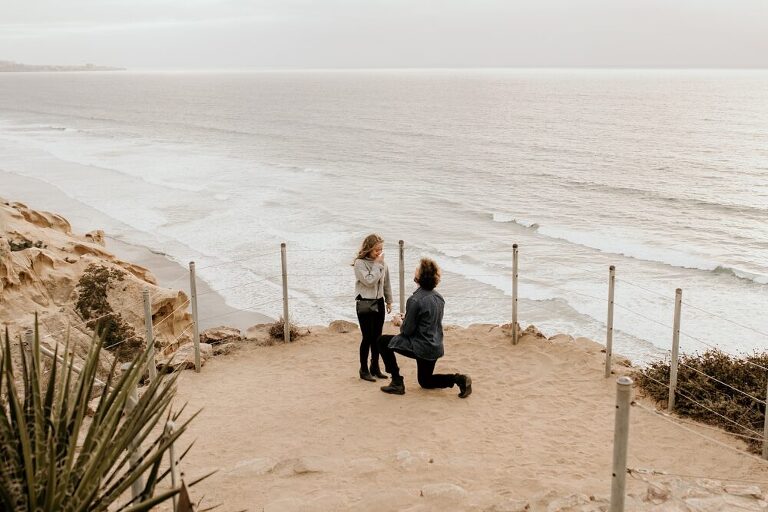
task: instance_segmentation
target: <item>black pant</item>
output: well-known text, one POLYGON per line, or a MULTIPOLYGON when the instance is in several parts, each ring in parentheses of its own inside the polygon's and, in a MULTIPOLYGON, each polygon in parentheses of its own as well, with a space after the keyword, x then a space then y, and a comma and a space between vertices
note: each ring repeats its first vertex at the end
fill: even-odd
POLYGON ((385 371, 391 374, 393 380, 402 380, 396 360, 395 353, 396 352, 402 355, 416 360, 417 364, 417 374, 418 382, 421 387, 426 389, 447 388, 453 387, 456 382, 456 374, 432 374, 437 360, 428 360, 417 357, 413 352, 399 349, 394 349, 389 348, 389 342, 395 336, 389 335, 383 335, 378 340, 379 351, 385 366, 385 371))
POLYGON ((379 298, 377 302, 379 311, 371 313, 357 315, 362 334, 362 338, 359 351, 361 369, 368 371, 368 366, 367 362, 369 350, 371 354, 371 366, 375 368, 379 367, 379 350, 376 342, 382 333, 385 316, 385 306, 383 298, 379 298))

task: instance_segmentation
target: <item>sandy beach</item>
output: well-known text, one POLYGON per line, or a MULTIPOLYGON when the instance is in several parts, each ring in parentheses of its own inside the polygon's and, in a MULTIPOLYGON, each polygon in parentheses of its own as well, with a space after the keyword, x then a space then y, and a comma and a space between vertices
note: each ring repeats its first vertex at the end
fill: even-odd
MULTIPOLYGON (((184 372, 179 383, 178 404, 187 403, 190 411, 201 410, 184 439, 195 444, 182 466, 188 479, 215 470, 219 471, 194 489, 195 496, 205 496, 205 504, 225 504, 225 508, 267 512, 375 510, 380 511, 442 511, 604 510, 610 494, 616 376, 604 379, 601 346, 591 341, 560 336, 551 340, 526 336, 514 347, 508 334, 495 324, 446 329, 446 356, 437 364, 437 372, 468 372, 474 379, 474 393, 466 400, 457 399, 457 390, 423 390, 417 386, 413 361, 402 361, 407 392, 403 397, 380 393, 378 384, 361 381, 355 373, 359 332, 335 333, 321 326, 295 343, 270 347, 245 347, 233 355, 215 359, 199 374, 184 372)), ((631 412, 628 467, 670 473, 647 478, 663 489, 664 481, 681 490, 705 479, 768 482, 766 463, 728 449, 745 447, 723 433, 704 427, 672 422, 648 410, 654 406, 640 398, 631 412), (728 447, 704 440, 694 434, 703 434, 728 447)), ((654 508, 645 480, 628 476, 628 510, 726 510, 721 508, 654 508)), ((617 364, 618 374, 631 369, 617 364)))

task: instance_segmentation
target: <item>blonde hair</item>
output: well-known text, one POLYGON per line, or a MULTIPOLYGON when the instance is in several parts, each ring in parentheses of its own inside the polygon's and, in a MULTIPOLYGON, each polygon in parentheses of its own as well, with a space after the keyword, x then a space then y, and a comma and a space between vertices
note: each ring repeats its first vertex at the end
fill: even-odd
MULTIPOLYGON (((383 238, 374 233, 367 236, 363 241, 356 257, 355 256, 355 261, 358 259, 366 259, 370 254, 373 250, 376 245, 384 242, 383 238)), ((354 265, 354 260, 352 264, 354 265)))

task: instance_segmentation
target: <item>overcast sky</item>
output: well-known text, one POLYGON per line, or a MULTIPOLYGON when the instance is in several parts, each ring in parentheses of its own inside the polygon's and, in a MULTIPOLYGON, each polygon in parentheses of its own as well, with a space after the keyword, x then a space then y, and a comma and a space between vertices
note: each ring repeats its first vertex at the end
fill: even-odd
POLYGON ((243 68, 468 67, 567 67, 573 66, 672 67, 768 67, 768 0, 0 0, 0 59, 35 64, 81 64, 87 62, 136 68, 243 68))

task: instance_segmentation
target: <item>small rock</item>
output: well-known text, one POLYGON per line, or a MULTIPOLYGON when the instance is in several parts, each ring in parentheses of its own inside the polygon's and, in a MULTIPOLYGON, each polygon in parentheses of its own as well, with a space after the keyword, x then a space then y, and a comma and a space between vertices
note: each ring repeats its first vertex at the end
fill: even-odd
POLYGON ((87 408, 86 411, 87 416, 92 417, 94 416, 101 398, 100 396, 95 398, 94 398, 88 402, 87 408))
POLYGON ((557 334, 547 339, 549 340, 547 341, 556 342, 573 342, 574 340, 573 336, 566 334, 557 334))
POLYGON ((758 499, 762 499, 762 492, 759 486, 751 485, 752 486, 744 485, 725 485, 724 490, 727 493, 736 496, 750 497, 758 499))
POLYGON ((753 511, 757 512, 763 510, 755 499, 725 494, 726 495, 684 499, 685 504, 690 512, 710 512, 733 511, 753 511))
POLYGON ((359 329, 357 324, 348 321, 342 320, 336 320, 329 323, 328 329, 330 332, 339 333, 346 333, 353 332, 359 329))
POLYGON ((529 325, 522 333, 522 337, 527 335, 532 336, 536 338, 542 339, 546 339, 546 336, 542 333, 533 325, 529 325))
MULTIPOLYGON (((186 369, 193 368, 195 367, 195 352, 193 343, 188 343, 183 345, 164 363, 160 365, 174 370, 179 367, 186 369)), ((200 352, 201 366, 205 364, 206 360, 213 356, 213 348, 211 345, 204 343, 200 343, 200 352)))
POLYGON ((65 257, 65 261, 68 263, 73 264, 78 262, 79 261, 79 257, 70 255, 65 257))
POLYGON ((468 496, 467 491, 457 485, 449 483, 438 483, 436 484, 427 484, 422 487, 420 495, 426 498, 436 498, 447 499, 452 501, 463 500, 468 496))
POLYGON ((528 501, 524 500, 509 499, 499 503, 494 504, 490 507, 486 508, 484 512, 525 512, 530 510, 530 505, 528 501))
POLYGON ((248 476, 257 476, 266 474, 274 470, 277 462, 269 458, 263 457, 261 458, 252 459, 239 462, 230 470, 226 473, 248 476))
POLYGON ((203 343, 207 343, 213 345, 229 342, 237 342, 243 339, 241 331, 239 329, 222 326, 204 330, 200 335, 200 341, 203 343))
POLYGON ((286 477, 311 473, 316 473, 327 472, 330 468, 330 461, 319 457, 301 457, 284 460, 276 464, 274 471, 286 477))
POLYGON ((237 345, 233 342, 228 343, 218 344, 213 346, 213 355, 216 356, 222 355, 226 355, 234 351, 237 345))
POLYGON ((653 483, 649 483, 645 498, 645 501, 648 501, 657 504, 667 501, 670 497, 671 493, 670 489, 666 488, 659 484, 653 483))
POLYGON ((561 498, 558 498, 550 502, 547 507, 547 512, 565 512, 577 507, 582 510, 584 505, 590 504, 590 500, 588 496, 580 494, 572 494, 561 498))
POLYGON ((99 244, 97 245, 105 246, 104 238, 105 234, 103 230, 96 230, 86 233, 85 236, 86 240, 92 243, 99 244))

